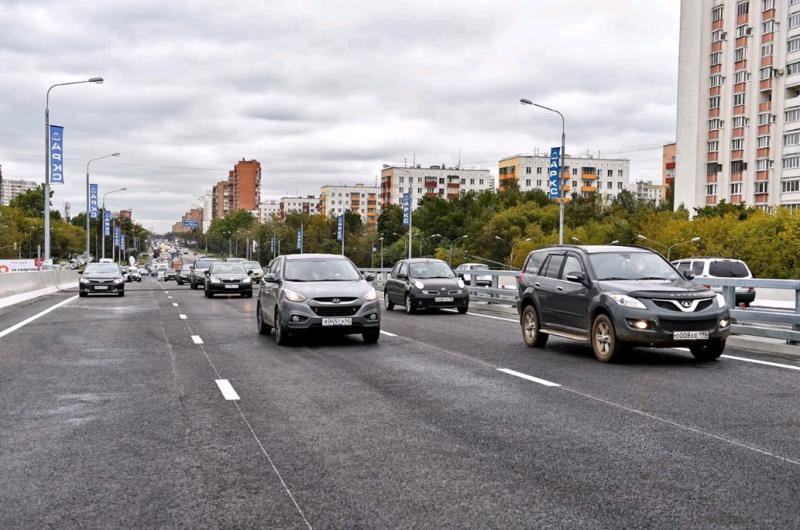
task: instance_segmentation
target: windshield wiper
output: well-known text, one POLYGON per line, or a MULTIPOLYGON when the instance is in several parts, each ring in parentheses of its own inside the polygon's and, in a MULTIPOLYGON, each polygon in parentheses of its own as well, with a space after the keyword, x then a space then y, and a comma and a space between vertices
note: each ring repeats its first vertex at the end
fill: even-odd
POLYGON ((637 280, 668 280, 668 278, 652 276, 648 277, 645 277, 637 278, 637 280))
POLYGON ((608 277, 604 278, 600 278, 598 281, 610 281, 627 280, 631 280, 630 278, 612 277, 608 277))

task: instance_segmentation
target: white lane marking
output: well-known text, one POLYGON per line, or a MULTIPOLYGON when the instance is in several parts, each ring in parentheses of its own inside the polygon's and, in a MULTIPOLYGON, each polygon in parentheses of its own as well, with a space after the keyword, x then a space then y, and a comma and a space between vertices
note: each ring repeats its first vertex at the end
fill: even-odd
MULTIPOLYGON (((516 323, 519 323, 520 320, 501 317, 492 316, 473 312, 468 312, 467 315, 485 318, 504 321, 516 323)), ((444 309, 442 310, 455 313, 455 310, 444 309)))
POLYGON ((187 319, 187 315, 183 314, 179 314, 179 318, 183 320, 186 320, 187 319))
POLYGON ((170 292, 165 290, 164 293, 166 294, 170 294, 168 293, 170 292))
POLYGON ((240 397, 227 379, 216 379, 215 381, 224 397, 227 400, 235 401, 239 401, 240 397))
POLYGON ((380 333, 390 337, 398 337, 398 335, 382 330, 380 330, 380 333))
POLYGON ((173 301, 172 305, 175 307, 178 307, 179 304, 178 303, 174 303, 173 301))
POLYGON ((173 297, 172 296, 168 296, 168 299, 172 299, 173 297))
POLYGON ((199 335, 191 335, 191 337, 193 341, 194 344, 204 344, 203 340, 202 339, 199 335))
POLYGON ((58 303, 53 306, 38 313, 0 332, 0 338, 5 336, 45 315, 66 304, 78 298, 78 296, 73 296, 58 303))
POLYGON ((497 368, 498 371, 517 377, 540 384, 545 386, 552 387, 560 387, 561 385, 556 383, 535 377, 519 372, 510 369, 504 368, 497 368))
POLYGON ((721 355, 722 358, 747 362, 769 366, 782 368, 800 371, 800 366, 787 365, 785 364, 757 360, 749 358, 727 355, 721 355))

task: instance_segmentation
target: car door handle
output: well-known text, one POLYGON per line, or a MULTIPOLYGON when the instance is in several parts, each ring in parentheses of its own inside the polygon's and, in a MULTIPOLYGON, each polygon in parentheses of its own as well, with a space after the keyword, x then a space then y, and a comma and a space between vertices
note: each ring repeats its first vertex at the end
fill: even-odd
POLYGON ((536 287, 541 287, 541 284, 538 282, 533 285, 536 287))
POLYGON ((559 291, 563 291, 563 287, 559 286, 556 289, 559 291))

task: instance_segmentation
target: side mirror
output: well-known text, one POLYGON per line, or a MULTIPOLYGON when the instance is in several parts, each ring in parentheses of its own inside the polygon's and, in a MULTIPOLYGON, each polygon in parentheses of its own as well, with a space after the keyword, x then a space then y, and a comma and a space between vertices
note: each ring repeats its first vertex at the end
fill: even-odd
POLYGON ((695 278, 695 274, 691 271, 690 270, 686 270, 684 271, 683 272, 683 276, 688 280, 692 280, 695 278))
POLYGON ((571 282, 584 284, 586 278, 586 274, 582 271, 574 271, 576 272, 571 272, 566 275, 566 280, 571 282))
POLYGON ((264 281, 268 283, 275 283, 277 279, 274 273, 266 273, 263 278, 264 281))
POLYGON ((204 273, 205 276, 208 277, 210 276, 210 270, 206 270, 204 273))
POLYGON ((397 278, 400 279, 404 280, 408 280, 408 276, 405 274, 403 274, 401 273, 397 275, 397 278))
POLYGON ((246 272, 246 273, 248 276, 252 275, 255 271, 251 269, 248 269, 246 272))
POLYGON ((196 269, 195 268, 195 266, 194 265, 190 265, 189 269, 192 270, 196 269))
POLYGON ((364 276, 365 281, 370 282, 376 281, 375 280, 375 276, 373 273, 369 273, 364 276))

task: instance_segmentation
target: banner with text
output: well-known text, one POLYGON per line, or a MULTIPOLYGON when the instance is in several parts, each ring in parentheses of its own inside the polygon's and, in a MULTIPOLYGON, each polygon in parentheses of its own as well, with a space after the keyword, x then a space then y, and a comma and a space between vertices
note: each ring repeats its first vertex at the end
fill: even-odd
POLYGON ((408 226, 410 221, 411 204, 411 200, 410 193, 404 193, 402 198, 403 218, 403 225, 408 226))
POLYGON ((553 147, 551 149, 549 169, 549 197, 552 199, 561 197, 560 196, 559 186, 561 185, 559 176, 561 172, 560 163, 560 155, 561 147, 553 147))
POLYGON ((111 234, 111 212, 106 210, 105 212, 104 210, 104 237, 110 236, 111 234))
POLYGON ((300 228, 297 233, 296 247, 302 254, 303 244, 303 229, 301 226, 301 230, 300 228))
POLYGON ((117 225, 114 228, 114 246, 119 246, 120 244, 120 240, 121 232, 120 227, 121 226, 117 225))
POLYGON ((337 217, 337 241, 342 241, 344 237, 344 214, 343 214, 337 217))
POLYGON ((98 201, 98 184, 89 184, 89 211, 90 219, 97 219, 99 214, 98 201))
POLYGON ((63 126, 50 125, 49 135, 50 153, 50 184, 64 184, 63 151, 63 126))

